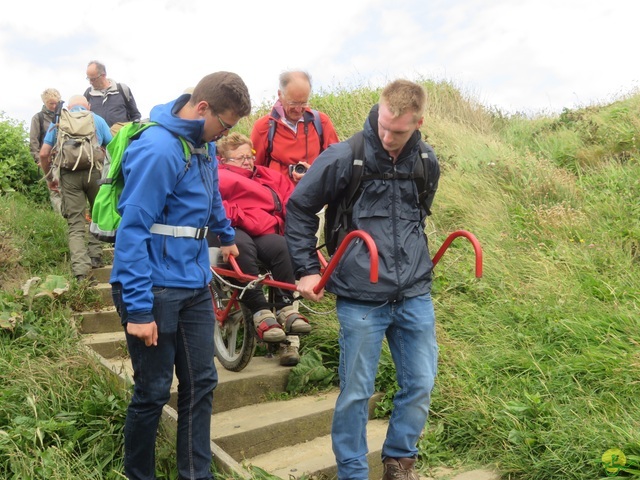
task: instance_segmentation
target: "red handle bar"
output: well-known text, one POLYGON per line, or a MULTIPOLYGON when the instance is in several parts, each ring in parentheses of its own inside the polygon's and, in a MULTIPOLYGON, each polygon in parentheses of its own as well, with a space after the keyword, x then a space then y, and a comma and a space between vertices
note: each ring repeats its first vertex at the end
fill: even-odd
MULTIPOLYGON (((314 288, 314 292, 317 293, 324 287, 330 275, 336 267, 349 244, 356 238, 362 239, 365 243, 370 253, 370 281, 377 284, 378 278, 378 251, 374 241, 368 233, 360 230, 356 230, 349 233, 339 247, 328 264, 321 259, 324 269, 320 281, 314 288)), ((235 278, 244 281, 250 282, 259 279, 257 277, 243 273, 237 263, 236 259, 231 254, 228 258, 228 262, 232 269, 227 269, 219 267, 213 267, 218 274, 235 278)), ((296 290, 296 285, 278 281, 266 278, 261 282, 267 285, 287 290, 296 290)))
MULTIPOLYGON (((314 288, 314 292, 317 293, 323 289, 329 278, 329 277, 336 267, 348 246, 355 238, 360 238, 366 245, 369 251, 370 257, 370 283, 377 283, 378 279, 378 263, 379 263, 377 246, 371 236, 363 230, 356 230, 349 233, 339 247, 324 270, 319 282, 314 288)), ((461 236, 467 238, 471 243, 475 252, 475 274, 477 278, 482 278, 482 249, 479 242, 475 236, 468 231, 460 230, 454 232, 449 235, 432 260, 434 266, 436 265, 454 239, 461 236)), ((231 255, 228 260, 232 270, 216 267, 215 270, 220 274, 246 281, 252 281, 257 280, 257 277, 245 274, 240 269, 234 257, 231 255)), ((263 282, 267 285, 288 290, 296 290, 296 285, 265 278, 263 282)))
POLYGON ((355 238, 359 238, 363 240, 369 250, 370 262, 370 283, 377 283, 378 279, 378 252, 376 244, 370 235, 364 231, 360 230, 354 230, 349 233, 340 244, 340 245, 336 252, 332 257, 323 274, 319 282, 313 289, 314 293, 320 292, 324 287, 327 282, 329 277, 337 265, 348 246, 355 238))
POLYGON ((482 277, 482 249, 480 244, 476 237, 468 231, 462 230, 458 230, 449 235, 432 260, 434 267, 438 262, 455 238, 463 236, 471 242, 475 252, 475 275, 478 279, 482 277))

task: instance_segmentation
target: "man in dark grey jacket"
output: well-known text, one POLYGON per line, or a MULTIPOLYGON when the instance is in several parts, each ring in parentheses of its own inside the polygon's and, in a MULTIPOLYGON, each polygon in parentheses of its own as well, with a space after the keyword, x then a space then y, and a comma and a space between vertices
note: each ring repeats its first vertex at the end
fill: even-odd
MULTIPOLYGON (((419 479, 414 467, 418 451, 417 442, 426 422, 437 368, 438 349, 435 334, 435 316, 430 294, 432 263, 424 230, 426 215, 437 189, 439 170, 435 157, 434 174, 429 179, 427 201, 420 205, 416 184, 410 176, 419 157, 423 116, 426 105, 426 93, 420 85, 404 80, 395 80, 382 91, 379 104, 373 107, 364 126, 364 173, 361 193, 353 207, 353 226, 370 234, 376 243, 379 257, 379 281, 375 285, 369 282, 370 263, 368 250, 361 240, 350 246, 327 284, 327 291, 337 294, 337 313, 340 326, 340 391, 333 417, 332 442, 338 468, 338 479, 368 479, 366 431, 369 399, 374 392, 374 381, 385 335, 396 367, 399 387, 382 452, 385 473, 383 480, 398 478, 419 479)), ((331 146, 319 156, 293 192, 287 204, 286 237, 299 282, 298 289, 305 298, 318 301, 324 294, 312 291, 320 279, 320 268, 315 250, 318 221, 316 214, 324 205, 339 202, 350 183, 354 153, 346 141, 331 146)))
POLYGON ((91 111, 104 119, 110 127, 117 123, 123 123, 133 121, 140 120, 141 116, 130 88, 126 84, 116 82, 112 79, 107 78, 106 68, 105 65, 97 61, 92 61, 87 65, 86 78, 92 86, 86 90, 84 94, 90 105, 91 111))

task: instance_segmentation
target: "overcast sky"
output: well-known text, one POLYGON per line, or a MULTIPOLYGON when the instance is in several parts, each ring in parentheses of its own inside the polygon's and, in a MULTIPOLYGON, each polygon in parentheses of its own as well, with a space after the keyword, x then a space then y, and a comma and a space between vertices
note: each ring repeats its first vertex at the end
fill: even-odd
POLYGON ((75 0, 7 0, 0 21, 0 109, 6 116, 27 123, 41 107, 40 93, 47 87, 56 87, 66 99, 87 89, 86 66, 91 59, 105 63, 109 77, 129 85, 144 118, 154 105, 172 100, 207 74, 220 70, 235 71, 248 83, 254 105, 274 99, 279 75, 284 70, 302 68, 312 74, 315 91, 364 86, 379 86, 394 78, 449 80, 480 103, 507 112, 552 113, 571 108, 610 101, 638 90, 640 79, 640 61, 638 57, 640 6, 639 0, 330 0, 312 1, 112 0, 100 3, 75 0))

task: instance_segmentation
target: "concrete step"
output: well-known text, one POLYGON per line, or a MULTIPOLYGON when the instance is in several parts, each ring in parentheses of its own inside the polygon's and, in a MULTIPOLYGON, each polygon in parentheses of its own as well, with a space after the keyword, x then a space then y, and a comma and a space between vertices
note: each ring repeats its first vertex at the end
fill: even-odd
MULTIPOLYGON (((295 398, 284 401, 274 401, 237 408, 213 415, 211 424, 212 440, 222 448, 238 462, 244 461, 280 448, 297 445, 300 449, 318 436, 329 435, 335 403, 339 394, 338 388, 329 391, 295 398)), ((382 394, 376 394, 370 401, 368 416, 372 417, 375 406, 382 394)), ((317 451, 308 453, 316 455, 317 451)), ((332 458, 332 453, 328 452, 332 458)))
POLYGON ((104 282, 106 283, 99 283, 93 287, 100 297, 102 303, 107 306, 113 306, 113 300, 111 294, 111 284, 104 282))
MULTIPOLYGON (((332 450, 330 434, 324 434, 303 443, 276 449, 271 451, 245 460, 245 464, 259 467, 276 476, 282 478, 296 479, 306 475, 315 478, 336 478, 337 470, 332 450)), ((369 452, 367 456, 369 464, 369 478, 378 479, 382 477, 381 451, 387 428, 387 422, 382 420, 370 420, 367 429, 367 439, 369 452)))
POLYGON ((333 389, 331 392, 290 399, 286 401, 273 401, 233 409, 213 415, 211 423, 212 439, 238 462, 266 453, 274 449, 309 441, 318 435, 325 435, 329 433, 332 415, 338 391, 333 389))
POLYGON ((109 331, 97 333, 85 334, 82 337, 82 342, 106 359, 128 359, 128 355, 124 331, 123 331, 121 326, 119 331, 109 331))
POLYGON ((81 312, 75 315, 76 323, 77 324, 81 334, 90 334, 122 331, 122 327, 119 316, 116 311, 114 306, 102 308, 102 310, 81 312))
POLYGON ((111 266, 105 266, 100 268, 94 269, 92 269, 91 273, 92 275, 98 282, 103 283, 109 283, 109 280, 111 272, 111 266))
MULTIPOLYGON (((283 393, 286 389, 290 369, 279 365, 278 358, 254 357, 247 367, 240 372, 232 372, 225 369, 215 359, 218 375, 218 384, 214 392, 213 412, 217 413, 266 401, 275 396, 283 393)), ((103 358, 102 363, 108 368, 123 378, 129 381, 133 378, 133 372, 130 361, 122 352, 126 352, 126 343, 124 339, 124 334, 106 333, 89 335, 83 339, 84 343, 95 352, 103 358), (108 358, 100 352, 117 353, 108 358), (124 350, 117 349, 122 346, 124 350)), ((175 408, 177 404, 177 380, 174 376, 169 405, 175 408)))

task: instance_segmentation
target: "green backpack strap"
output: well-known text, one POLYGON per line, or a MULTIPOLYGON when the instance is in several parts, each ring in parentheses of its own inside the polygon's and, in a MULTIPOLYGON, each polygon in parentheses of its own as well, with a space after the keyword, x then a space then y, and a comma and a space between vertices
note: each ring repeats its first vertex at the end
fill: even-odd
POLYGON ((208 156, 208 142, 203 147, 195 148, 190 142, 183 138, 184 137, 178 136, 182 144, 186 160, 189 161, 192 155, 200 154, 208 156))

